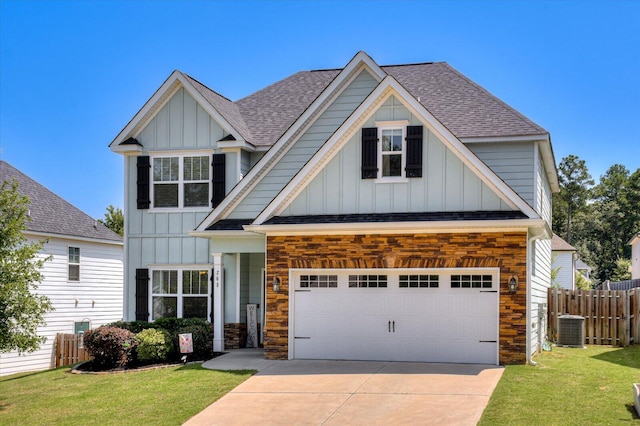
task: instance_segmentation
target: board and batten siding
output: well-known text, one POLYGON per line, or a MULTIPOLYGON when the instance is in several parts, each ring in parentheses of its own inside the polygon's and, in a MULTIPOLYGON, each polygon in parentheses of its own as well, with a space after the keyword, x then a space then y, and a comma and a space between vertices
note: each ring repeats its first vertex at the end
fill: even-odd
POLYGON ((298 140, 289 149, 283 157, 236 207, 227 218, 236 219, 255 218, 309 160, 337 129, 375 88, 378 83, 367 71, 363 70, 342 92, 330 106, 324 111, 298 140))
POLYGON ((399 100, 391 96, 362 127, 375 127, 375 122, 386 121, 407 120, 409 125, 423 125, 423 178, 409 178, 404 182, 389 183, 372 179, 361 179, 360 163, 362 146, 360 132, 353 136, 345 145, 295 198, 282 214, 284 216, 338 214, 405 212, 446 211, 509 210, 512 209, 496 194, 439 139, 403 105, 399 100))
MULTIPOLYGON (((210 212, 209 208, 184 210, 136 209, 136 156, 125 157, 126 207, 126 258, 127 262, 125 294, 125 320, 135 320, 135 269, 140 268, 147 268, 151 265, 165 265, 179 267, 183 265, 206 265, 212 263, 208 240, 189 236, 188 232, 194 229, 210 212)), ((198 153, 213 153, 217 146, 217 141, 224 137, 225 131, 183 88, 179 88, 136 137, 143 146, 143 155, 170 155, 177 152, 183 154, 191 150, 198 153)), ((226 154, 226 188, 227 192, 236 184, 242 164, 237 157, 241 153, 231 152, 226 154)))
MULTIPOLYGON (((46 342, 37 351, 20 355, 16 352, 12 352, 0 354, 0 375, 47 369, 55 365, 55 338, 57 333, 74 333, 74 322, 90 321, 93 328, 123 319, 123 245, 82 241, 50 237, 44 248, 41 257, 52 255, 52 260, 45 262, 42 270, 44 278, 38 287, 37 292, 48 297, 56 310, 45 315, 46 325, 38 329, 38 334, 47 338, 46 342), (68 282, 68 247, 80 247, 80 282, 68 282)), ((38 239, 29 238, 30 243, 38 239)))
POLYGON ((465 145, 508 185, 522 198, 530 205, 534 207, 535 180, 534 159, 535 151, 533 142, 520 142, 514 143, 502 142, 500 143, 466 143, 465 145))

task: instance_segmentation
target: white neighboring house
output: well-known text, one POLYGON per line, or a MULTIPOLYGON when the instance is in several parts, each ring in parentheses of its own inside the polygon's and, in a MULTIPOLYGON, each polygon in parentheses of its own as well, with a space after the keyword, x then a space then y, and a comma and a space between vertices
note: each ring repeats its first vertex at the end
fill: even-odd
POLYGON ((39 328, 39 334, 48 338, 38 351, 20 355, 16 352, 0 353, 0 375, 47 369, 55 365, 55 338, 57 333, 71 333, 123 319, 123 241, 120 236, 5 162, 0 160, 0 181, 17 180, 20 193, 30 198, 30 217, 25 234, 29 242, 47 239, 41 257, 53 256, 50 261, 45 262, 43 269, 44 278, 37 291, 50 298, 55 310, 46 315, 46 326, 39 328))
POLYGON ((563 288, 570 289, 575 289, 575 278, 577 255, 577 250, 563 239, 554 233, 551 243, 552 257, 552 270, 559 268, 554 284, 559 285, 563 288))
POLYGON ((628 243, 632 247, 631 258, 631 279, 640 279, 640 232, 635 234, 628 243))

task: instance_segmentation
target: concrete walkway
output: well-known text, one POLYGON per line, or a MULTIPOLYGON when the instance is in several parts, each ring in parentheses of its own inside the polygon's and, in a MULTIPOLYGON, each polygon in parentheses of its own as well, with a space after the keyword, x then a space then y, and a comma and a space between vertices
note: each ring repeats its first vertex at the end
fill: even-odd
POLYGON ((476 425, 503 372, 503 367, 481 365, 362 361, 337 361, 305 360, 277 361, 263 360, 261 350, 236 350, 202 364, 207 368, 226 370, 255 369, 259 372, 184 424, 191 426, 204 425, 245 425, 249 424, 272 425, 294 424, 299 425, 395 425, 410 424, 433 425, 476 425))

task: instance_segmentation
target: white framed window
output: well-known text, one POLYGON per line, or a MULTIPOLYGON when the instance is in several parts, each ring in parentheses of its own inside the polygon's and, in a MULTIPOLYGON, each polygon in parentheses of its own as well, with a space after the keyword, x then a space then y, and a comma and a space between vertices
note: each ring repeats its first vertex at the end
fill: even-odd
POLYGON ((152 208, 209 208, 211 197, 211 157, 207 155, 183 154, 185 155, 157 156, 152 157, 152 208))
POLYGON ((195 267, 187 269, 157 269, 151 271, 151 296, 150 300, 152 320, 163 317, 186 318, 202 318, 207 319, 211 311, 210 300, 210 294, 209 269, 195 267))
POLYGON ((378 134, 379 142, 378 158, 379 170, 378 178, 386 179, 387 178, 405 178, 405 164, 406 160, 405 149, 405 127, 395 127, 378 127, 379 135, 378 134))
POLYGON ((80 247, 68 247, 68 281, 76 281, 74 282, 80 281, 80 247))

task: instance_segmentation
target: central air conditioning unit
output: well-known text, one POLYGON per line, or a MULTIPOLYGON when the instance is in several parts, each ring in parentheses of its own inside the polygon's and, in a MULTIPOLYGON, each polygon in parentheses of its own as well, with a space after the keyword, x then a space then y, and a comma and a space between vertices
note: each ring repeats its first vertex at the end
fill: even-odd
POLYGON ((585 336, 585 330, 584 317, 575 315, 563 315, 558 317, 558 346, 584 348, 585 336))

